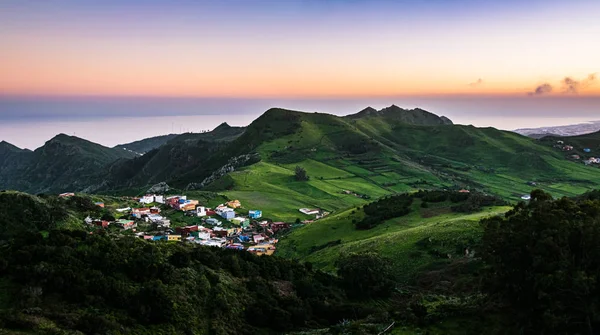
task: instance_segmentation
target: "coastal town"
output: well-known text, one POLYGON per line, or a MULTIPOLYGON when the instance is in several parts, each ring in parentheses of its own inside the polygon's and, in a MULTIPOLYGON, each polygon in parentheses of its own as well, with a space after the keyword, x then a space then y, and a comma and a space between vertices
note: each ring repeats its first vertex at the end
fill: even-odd
MULTIPOLYGON (((137 205, 113 209, 120 218, 99 218, 88 216, 84 221, 92 234, 99 229, 110 229, 115 230, 122 234, 131 234, 143 240, 189 243, 235 250, 244 250, 257 255, 274 255, 278 241, 277 236, 291 227, 291 223, 277 222, 263 218, 263 212, 259 209, 245 210, 239 200, 232 200, 211 208, 207 207, 198 200, 190 199, 184 195, 169 195, 148 194, 141 197, 126 198, 137 205), (187 218, 198 223, 187 225, 173 225, 170 218, 165 212, 187 218)), ((329 214, 319 209, 299 208, 300 213, 314 216, 314 220, 295 221, 296 225, 309 224, 329 214)), ((74 196, 74 193, 65 193, 58 195, 63 198, 74 196)), ((106 204, 96 201, 95 206, 104 208, 106 204)))

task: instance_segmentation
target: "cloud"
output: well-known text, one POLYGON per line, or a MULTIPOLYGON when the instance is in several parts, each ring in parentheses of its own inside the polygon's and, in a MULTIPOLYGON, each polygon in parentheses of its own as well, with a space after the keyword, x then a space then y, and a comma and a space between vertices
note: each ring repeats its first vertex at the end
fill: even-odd
POLYGON ((477 81, 467 84, 471 87, 477 87, 482 85, 483 83, 483 79, 479 78, 477 81))
POLYGON ((548 84, 549 83, 544 83, 544 84, 537 86, 535 90, 532 92, 528 92, 527 94, 531 96, 537 95, 541 95, 551 93, 553 89, 552 85, 548 84))
POLYGON ((581 88, 585 88, 593 84, 596 80, 596 73, 591 74, 585 79, 579 81, 574 79, 571 77, 565 77, 561 82, 563 89, 563 93, 568 94, 578 94, 581 88))

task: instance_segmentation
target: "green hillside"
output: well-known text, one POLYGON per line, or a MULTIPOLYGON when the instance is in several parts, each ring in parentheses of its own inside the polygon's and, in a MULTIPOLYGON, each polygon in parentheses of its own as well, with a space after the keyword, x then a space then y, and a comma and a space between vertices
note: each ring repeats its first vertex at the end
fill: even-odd
POLYGON ((228 197, 239 199, 248 208, 262 208, 274 219, 290 220, 307 218, 296 210, 303 207, 318 207, 332 212, 367 202, 383 195, 425 189, 447 188, 452 189, 466 188, 500 195, 509 201, 516 201, 533 189, 529 184, 557 195, 573 196, 600 186, 600 170, 569 161, 559 152, 538 141, 510 132, 493 129, 449 124, 440 118, 429 120, 432 114, 427 113, 426 123, 421 119, 415 124, 407 123, 406 111, 393 106, 381 111, 364 111, 348 117, 274 109, 269 110, 249 126, 244 135, 232 142, 227 151, 233 155, 254 151, 260 153, 261 163, 241 168, 209 186, 212 191, 223 191, 228 197), (294 180, 294 168, 301 165, 311 178, 306 183, 294 180), (344 189, 367 197, 361 197, 343 193, 344 189))
POLYGON ((15 189, 32 193, 49 192, 55 193, 83 189, 92 181, 94 176, 102 172, 107 165, 121 159, 128 159, 134 157, 135 153, 105 147, 100 145, 74 136, 59 134, 34 151, 22 150, 4 143, 0 147, 0 188, 9 189, 15 189))
POLYGON ((329 271, 335 271, 335 263, 341 255, 350 253, 375 252, 392 260, 392 266, 399 280, 407 282, 414 279, 417 274, 436 265, 448 264, 451 260, 447 255, 458 257, 464 254, 465 247, 478 245, 481 235, 481 228, 478 223, 482 218, 502 214, 511 208, 506 206, 486 207, 474 213, 457 213, 450 210, 452 204, 448 202, 430 203, 427 208, 421 208, 422 200, 417 200, 412 204, 410 214, 388 220, 372 229, 366 230, 357 230, 353 223, 361 220, 365 215, 362 207, 348 209, 313 223, 295 229, 283 238, 278 245, 277 255, 290 258, 311 262, 315 267, 329 271))
POLYGON ((240 127, 232 127, 224 123, 210 132, 202 133, 189 133, 178 135, 159 147, 148 152, 142 156, 126 161, 117 162, 111 165, 108 170, 98 176, 97 183, 89 186, 85 191, 90 192, 103 192, 119 190, 146 189, 150 185, 165 181, 170 185, 180 188, 185 188, 188 183, 200 179, 200 181, 222 165, 227 162, 227 157, 217 158, 213 157, 226 154, 227 145, 242 134, 246 128, 240 127))

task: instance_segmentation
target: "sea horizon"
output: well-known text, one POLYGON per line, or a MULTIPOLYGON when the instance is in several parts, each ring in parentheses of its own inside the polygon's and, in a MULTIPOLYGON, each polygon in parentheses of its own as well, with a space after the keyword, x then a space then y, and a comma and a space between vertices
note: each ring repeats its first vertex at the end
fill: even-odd
POLYGON ((449 117, 455 124, 472 125, 478 127, 492 127, 505 130, 559 126, 599 121, 600 97, 554 97, 550 98, 453 96, 445 97, 377 97, 355 98, 192 98, 114 97, 0 97, 0 139, 22 148, 34 150, 59 133, 76 136, 108 147, 165 134, 208 131, 225 122, 232 126, 246 126, 270 108, 276 107, 307 112, 319 112, 342 116, 356 113, 369 106, 378 109, 394 104, 405 109, 421 108, 436 115, 449 117))

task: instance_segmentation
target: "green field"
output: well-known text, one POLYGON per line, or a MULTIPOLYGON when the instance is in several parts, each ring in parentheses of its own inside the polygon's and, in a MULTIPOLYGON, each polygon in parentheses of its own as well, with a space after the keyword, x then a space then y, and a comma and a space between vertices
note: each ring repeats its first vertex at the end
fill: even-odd
POLYGON ((478 222, 483 218, 507 212, 511 207, 488 207, 477 213, 470 214, 452 213, 449 209, 450 203, 436 204, 426 209, 420 208, 420 201, 415 201, 411 213, 406 216, 392 219, 370 230, 356 230, 351 220, 360 220, 364 214, 355 207, 294 230, 283 238, 278 245, 277 255, 310 262, 316 267, 329 271, 335 271, 335 262, 343 253, 374 251, 392 259, 394 268, 399 279, 405 281, 412 279, 417 273, 436 264, 448 263, 447 253, 455 257, 463 254, 463 248, 477 244, 481 230, 478 222), (438 251, 443 257, 431 254, 432 249, 438 251), (334 244, 327 247, 328 242, 334 244), (338 239, 340 244, 335 244, 338 239))

